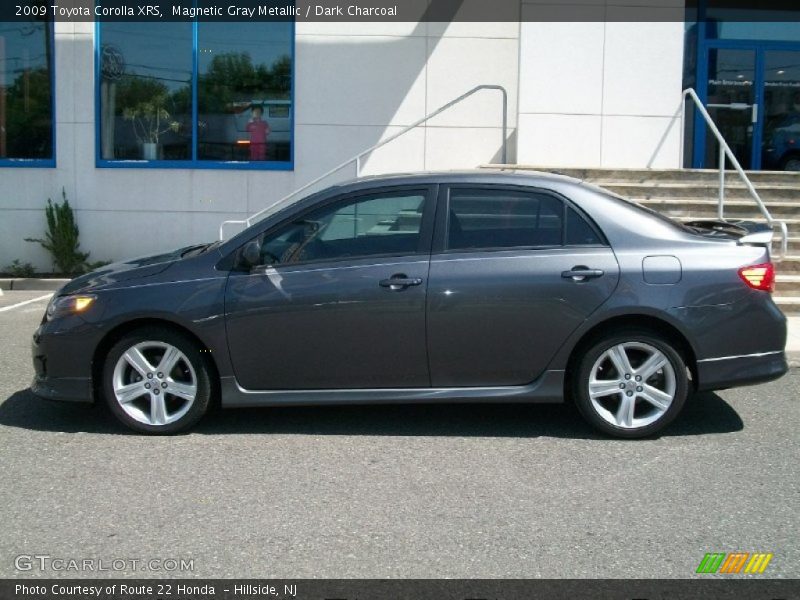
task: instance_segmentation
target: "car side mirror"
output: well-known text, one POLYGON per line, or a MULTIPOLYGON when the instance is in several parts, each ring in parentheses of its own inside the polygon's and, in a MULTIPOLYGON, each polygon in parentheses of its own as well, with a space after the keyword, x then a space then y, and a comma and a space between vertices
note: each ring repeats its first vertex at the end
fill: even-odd
POLYGON ((243 247, 241 256, 245 267, 252 268, 260 265, 262 261, 261 256, 261 245, 256 241, 249 242, 243 247))

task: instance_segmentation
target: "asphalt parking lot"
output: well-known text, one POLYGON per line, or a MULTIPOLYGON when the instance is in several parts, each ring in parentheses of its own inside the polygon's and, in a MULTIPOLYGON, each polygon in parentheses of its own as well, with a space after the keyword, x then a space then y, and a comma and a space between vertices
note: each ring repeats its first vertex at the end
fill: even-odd
POLYGON ((613 441, 596 436, 569 406, 470 405, 460 406, 332 407, 224 411, 210 415, 193 434, 151 439, 126 432, 103 408, 62 405, 39 400, 27 391, 32 375, 28 343, 46 305, 43 292, 6 292, 0 299, 0 577, 142 576, 386 578, 691 577, 706 552, 761 551, 775 554, 764 577, 800 577, 800 369, 771 384, 694 397, 678 421, 656 440, 613 441), (191 559, 191 572, 142 571, 140 566, 97 573, 15 568, 16 556, 39 554, 53 558, 111 560, 191 559))

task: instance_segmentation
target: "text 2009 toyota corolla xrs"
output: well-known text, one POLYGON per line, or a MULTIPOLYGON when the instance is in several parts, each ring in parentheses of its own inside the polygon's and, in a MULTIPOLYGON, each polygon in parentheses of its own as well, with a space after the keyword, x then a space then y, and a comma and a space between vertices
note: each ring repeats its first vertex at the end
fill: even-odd
POLYGON ((768 249, 739 227, 699 223, 689 228, 599 189, 565 177, 478 171, 474 172, 383 176, 329 188, 261 220, 229 241, 113 265, 71 281, 55 295, 33 340, 34 392, 46 398, 86 401, 103 398, 122 423, 144 433, 173 433, 197 423, 216 396, 224 407, 343 403, 456 402, 560 402, 571 397, 592 426, 618 437, 640 437, 659 431, 677 416, 691 391, 720 389, 774 379, 785 373, 786 320, 771 298, 774 276, 768 249))

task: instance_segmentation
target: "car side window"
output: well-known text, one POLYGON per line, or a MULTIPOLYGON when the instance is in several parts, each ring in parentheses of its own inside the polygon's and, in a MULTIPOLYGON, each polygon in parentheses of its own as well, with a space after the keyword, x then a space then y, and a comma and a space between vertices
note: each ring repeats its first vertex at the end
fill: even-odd
POLYGON ((593 227, 571 206, 566 206, 566 222, 565 245, 602 245, 603 241, 593 227))
POLYGON ((415 253, 419 246, 421 226, 426 195, 424 191, 406 191, 393 193, 387 192, 368 195, 332 204, 311 212, 261 239, 262 264, 282 265, 306 262, 378 255, 402 255, 415 253))
POLYGON ((564 205, 559 199, 544 193, 508 190, 452 188, 449 195, 447 237, 447 249, 452 250, 495 248, 558 246, 563 244, 564 218, 564 205))

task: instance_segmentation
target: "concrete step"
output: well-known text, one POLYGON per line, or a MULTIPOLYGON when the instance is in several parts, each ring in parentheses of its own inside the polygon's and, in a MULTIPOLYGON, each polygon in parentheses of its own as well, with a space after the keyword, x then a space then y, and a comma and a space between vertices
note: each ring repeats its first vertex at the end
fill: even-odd
POLYGON ((783 297, 775 295, 774 300, 784 314, 793 316, 800 314, 800 296, 791 297, 787 296, 783 297))
POLYGON ((780 263, 775 263, 777 275, 800 275, 800 255, 793 255, 789 254, 780 263))
POLYGON ((787 241, 788 253, 791 254, 800 254, 800 237, 792 237, 791 234, 787 241))
MULTIPOLYGON (((718 201, 718 186, 710 183, 670 182, 613 182, 597 181, 597 185, 625 197, 646 198, 674 198, 701 199, 718 201)), ((768 204, 774 201, 792 202, 800 206, 800 178, 797 183, 769 184, 754 184, 761 200, 768 204)), ((752 207, 756 204, 745 185, 736 183, 725 185, 725 196, 726 202, 735 200, 748 201, 752 207)))
MULTIPOLYGON (((716 218, 718 206, 717 200, 698 198, 665 198, 630 197, 631 200, 668 215, 678 217, 682 216, 704 218, 712 217, 716 218)), ((727 200, 724 205, 724 213, 727 218, 736 218, 758 220, 763 220, 763 217, 752 200, 727 200)), ((781 220, 800 220, 800 200, 796 203, 782 201, 764 202, 773 218, 781 220)))
MULTIPOLYGON (((658 181, 663 182, 698 183, 717 183, 720 173, 714 169, 633 169, 611 168, 562 168, 512 164, 508 165, 496 164, 483 165, 488 168, 499 168, 522 171, 541 171, 558 173, 584 180, 596 181, 641 183, 658 181)), ((800 173, 794 172, 772 171, 747 171, 748 176, 755 185, 781 184, 782 183, 800 185, 800 173)), ((733 182, 738 180, 738 174, 732 170, 726 170, 726 181, 733 182)))
POLYGON ((775 295, 783 297, 795 297, 800 296, 800 274, 790 274, 779 272, 776 277, 775 295))

